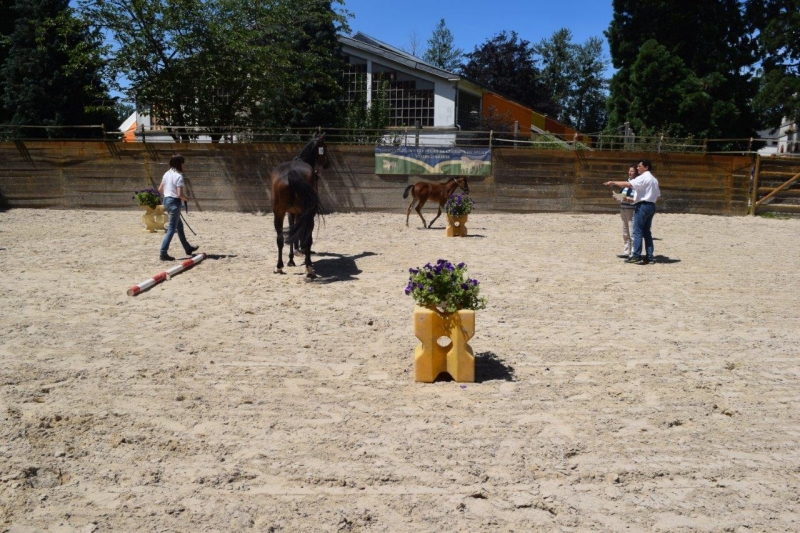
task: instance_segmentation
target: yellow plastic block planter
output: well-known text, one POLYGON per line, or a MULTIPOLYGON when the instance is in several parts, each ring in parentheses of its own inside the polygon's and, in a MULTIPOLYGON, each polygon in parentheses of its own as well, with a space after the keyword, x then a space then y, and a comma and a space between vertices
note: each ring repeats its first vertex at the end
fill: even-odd
POLYGON ((142 214, 141 219, 144 224, 146 229, 142 231, 153 233, 159 230, 165 230, 166 224, 168 223, 169 217, 164 211, 163 205, 160 205, 155 208, 152 208, 146 205, 140 205, 146 212, 142 214))
POLYGON ((422 342, 415 348, 415 373, 416 381, 429 383, 434 381, 440 373, 446 372, 457 382, 475 382, 475 361, 473 351, 467 342, 474 336, 475 312, 471 310, 464 310, 448 314, 443 314, 425 307, 415 306, 414 313, 414 322, 415 336, 422 342), (443 337, 449 338, 450 343, 443 347, 436 341, 443 337))
POLYGON ((446 233, 447 237, 456 237, 460 236, 464 237, 468 235, 466 225, 468 217, 467 215, 459 216, 455 216, 447 215, 448 223, 446 229, 446 233))

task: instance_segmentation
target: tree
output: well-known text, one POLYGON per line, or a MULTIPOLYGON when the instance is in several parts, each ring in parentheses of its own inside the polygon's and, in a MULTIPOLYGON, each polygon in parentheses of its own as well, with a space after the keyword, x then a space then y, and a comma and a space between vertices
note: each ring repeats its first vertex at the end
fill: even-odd
POLYGON ((575 75, 573 83, 573 90, 567 99, 566 110, 574 127, 580 131, 589 132, 595 132, 603 130, 606 126, 607 118, 608 81, 603 75, 608 61, 604 58, 602 40, 597 37, 590 37, 584 44, 576 46, 574 59, 575 75))
POLYGON ((747 0, 747 15, 753 32, 757 34, 758 56, 761 62, 761 75, 759 91, 754 102, 754 106, 765 126, 778 127, 784 119, 796 122, 800 119, 800 38, 800 0, 747 0))
POLYGON ((427 42, 427 49, 423 56, 423 60, 446 71, 455 72, 459 69, 461 63, 461 59, 464 54, 463 50, 454 47, 454 38, 452 34, 445 24, 445 20, 441 18, 431 37, 427 42))
POLYGON ((512 99, 539 112, 555 116, 559 109, 553 101, 549 90, 543 81, 534 61, 534 51, 529 42, 521 39, 512 31, 509 35, 504 31, 494 36, 465 56, 469 61, 462 66, 461 73, 466 77, 504 96, 512 99))
MULTIPOLYGON (((6 39, 6 55, 0 70, 0 85, 2 89, 2 102, 9 123, 21 125, 56 126, 103 124, 116 127, 119 119, 114 112, 115 102, 109 95, 107 86, 103 80, 104 64, 98 52, 100 48, 100 35, 75 15, 67 0, 16 0, 12 9, 16 15, 13 29, 6 39)), ((63 130, 30 130, 23 133, 27 136, 63 135, 63 130)))
POLYGON ((405 52, 415 57, 420 57, 424 53, 424 49, 421 43, 420 37, 415 29, 408 36, 408 45, 400 48, 405 52))
POLYGON ((756 124, 749 105, 755 93, 755 83, 748 71, 753 61, 753 43, 748 34, 740 0, 697 0, 693 2, 680 3, 669 0, 613 0, 614 16, 607 33, 614 67, 618 69, 610 84, 609 121, 613 127, 628 122, 641 124, 653 130, 682 130, 688 135, 719 137, 750 137, 756 124), (657 76, 660 86, 657 92, 666 94, 662 101, 669 107, 657 107, 644 101, 655 96, 653 79, 642 79, 645 75, 657 76), (647 59, 656 60, 671 72, 681 72, 685 77, 664 77, 654 68, 645 69, 647 59), (639 65, 634 79, 634 64, 639 65), (643 46, 653 39, 654 44, 643 46), (644 91, 642 83, 649 86, 644 91))
POLYGON ((570 30, 563 28, 553 33, 549 39, 544 39, 533 48, 540 57, 541 65, 541 76, 549 91, 549 95, 557 109, 554 118, 562 122, 570 124, 571 120, 566 110, 567 100, 572 94, 572 86, 576 76, 575 45, 571 42, 572 34, 570 30))
POLYGON ((335 124, 340 118, 343 89, 341 78, 344 68, 337 37, 338 32, 347 30, 346 15, 335 11, 331 5, 341 0, 270 0, 259 2, 244 0, 105 0, 80 0, 81 9, 119 45, 109 57, 118 77, 129 81, 130 86, 122 87, 138 104, 150 104, 152 113, 158 121, 178 126, 202 125, 225 126, 238 124, 265 127, 297 127, 335 124))

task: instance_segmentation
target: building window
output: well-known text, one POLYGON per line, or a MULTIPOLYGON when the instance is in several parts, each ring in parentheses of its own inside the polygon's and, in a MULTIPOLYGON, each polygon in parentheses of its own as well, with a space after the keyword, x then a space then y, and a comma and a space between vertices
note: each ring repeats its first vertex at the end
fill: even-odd
MULTIPOLYGON (((434 94, 433 83, 418 79, 408 75, 397 72, 388 67, 373 63, 372 90, 372 101, 382 97, 378 87, 384 86, 385 90, 384 96, 388 101, 390 109, 390 119, 389 126, 396 127, 414 127, 417 121, 423 127, 434 127, 434 94)), ((348 68, 345 72, 346 94, 346 102, 351 103, 366 100, 367 65, 363 63, 356 63, 357 59, 351 56, 348 68)))
POLYGON ((457 123, 463 131, 479 129, 480 125, 481 111, 481 97, 462 91, 458 91, 458 98, 457 123))

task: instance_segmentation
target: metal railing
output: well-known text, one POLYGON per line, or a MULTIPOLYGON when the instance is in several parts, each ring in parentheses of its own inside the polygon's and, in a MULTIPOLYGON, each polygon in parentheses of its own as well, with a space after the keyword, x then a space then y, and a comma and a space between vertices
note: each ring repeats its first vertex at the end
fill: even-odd
MULTIPOLYGON (((506 131, 471 131, 454 128, 387 128, 383 129, 311 128, 271 128, 163 125, 154 127, 141 126, 132 133, 136 142, 155 143, 305 143, 313 134, 325 131, 327 142, 332 144, 386 146, 439 146, 509 148, 524 150, 567 150, 726 154, 742 154, 755 153, 763 147, 778 142, 780 138, 709 139, 656 136, 638 136, 621 133, 561 134, 531 130, 517 133, 506 131)), ((108 130, 102 125, 58 126, 35 126, 0 124, 0 141, 24 141, 39 140, 80 141, 97 140, 119 142, 124 140, 125 132, 108 130)), ((800 141, 782 140, 785 156, 800 155, 800 141)))

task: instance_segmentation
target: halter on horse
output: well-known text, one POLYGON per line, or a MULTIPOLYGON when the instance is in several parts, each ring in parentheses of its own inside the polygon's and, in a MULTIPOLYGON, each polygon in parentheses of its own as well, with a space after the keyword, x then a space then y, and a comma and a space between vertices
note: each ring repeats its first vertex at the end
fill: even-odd
POLYGON ((441 215, 442 209, 448 198, 455 192, 456 188, 460 188, 467 194, 469 194, 469 187, 467 181, 467 177, 454 177, 442 184, 435 184, 427 182, 420 182, 408 186, 403 193, 403 198, 407 198, 410 190, 412 194, 412 200, 408 207, 406 224, 408 227, 408 222, 411 211, 417 201, 416 210, 423 222, 423 227, 426 227, 426 222, 421 212, 422 207, 430 199, 439 203, 439 207, 437 215, 427 227, 430 228, 436 220, 441 215))
POLYGON ((283 247, 284 241, 283 224, 286 213, 290 214, 290 229, 286 239, 290 244, 288 266, 295 266, 292 243, 298 243, 305 256, 306 277, 310 280, 316 277, 312 265, 310 257, 313 231, 316 217, 322 209, 317 192, 318 173, 317 166, 328 168, 330 164, 323 134, 314 137, 304 148, 295 160, 278 165, 271 171, 272 199, 275 229, 277 234, 278 260, 275 273, 283 273, 283 247))

